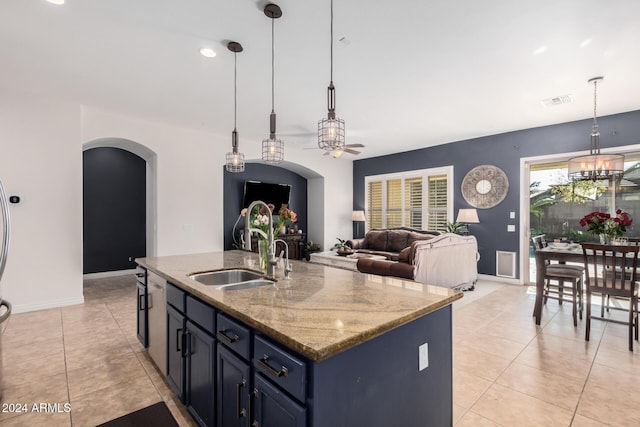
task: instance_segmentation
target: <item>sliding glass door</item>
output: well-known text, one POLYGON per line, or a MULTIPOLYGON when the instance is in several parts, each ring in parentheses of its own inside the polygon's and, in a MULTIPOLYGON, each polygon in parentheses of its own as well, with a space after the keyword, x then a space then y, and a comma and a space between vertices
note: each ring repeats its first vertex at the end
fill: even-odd
MULTIPOLYGON (((629 213, 635 222, 627 230, 626 237, 640 237, 640 153, 625 154, 625 174, 612 181, 593 181, 570 182, 567 178, 567 161, 530 164, 529 181, 529 220, 530 236, 545 234, 548 241, 564 238, 578 242, 597 240, 597 236, 589 235, 579 223, 584 216, 595 211, 614 213, 616 209, 621 209, 629 213)), ((535 280, 534 272, 535 264, 532 250, 530 250, 530 281, 535 280)))

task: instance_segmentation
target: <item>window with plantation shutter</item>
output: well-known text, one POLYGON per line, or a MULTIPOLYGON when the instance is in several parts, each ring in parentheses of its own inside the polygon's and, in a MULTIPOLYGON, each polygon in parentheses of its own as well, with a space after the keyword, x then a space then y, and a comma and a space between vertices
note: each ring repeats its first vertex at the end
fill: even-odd
POLYGON ((447 186, 447 182, 448 180, 446 175, 442 175, 438 176, 430 176, 428 179, 428 205, 427 209, 428 215, 428 230, 434 230, 443 232, 446 231, 446 224, 448 220, 447 211, 448 207, 447 186))
POLYGON ((412 228, 445 231, 447 221, 451 221, 453 215, 452 196, 452 181, 453 167, 446 167, 402 173, 365 177, 367 230, 373 229, 399 227, 403 226, 412 228))
POLYGON ((382 181, 376 181, 372 182, 369 182, 367 186, 367 205, 366 218, 369 229, 378 229, 383 228, 382 221, 382 181))

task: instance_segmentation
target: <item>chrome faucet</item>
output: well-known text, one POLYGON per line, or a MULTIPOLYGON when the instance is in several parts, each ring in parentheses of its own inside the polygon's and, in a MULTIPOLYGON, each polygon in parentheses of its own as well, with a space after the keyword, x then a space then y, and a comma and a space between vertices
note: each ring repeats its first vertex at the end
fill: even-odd
POLYGON ((284 279, 289 279, 288 274, 292 271, 292 267, 289 261, 288 245, 287 244, 283 239, 278 239, 274 240, 274 247, 277 242, 282 242, 286 250, 281 252, 279 257, 276 260, 276 264, 281 258, 282 260, 282 255, 284 251, 286 254, 286 259, 284 267, 284 279))
POLYGON ((273 217, 271 211, 266 203, 262 201, 254 201, 249 206, 245 215, 245 250, 251 251, 251 233, 257 233, 266 239, 268 243, 267 264, 267 276, 274 277, 275 266, 277 262, 275 255, 275 248, 273 232, 273 217), (264 206, 267 212, 268 218, 268 231, 267 233, 257 228, 253 228, 251 225, 251 212, 255 206, 264 206))

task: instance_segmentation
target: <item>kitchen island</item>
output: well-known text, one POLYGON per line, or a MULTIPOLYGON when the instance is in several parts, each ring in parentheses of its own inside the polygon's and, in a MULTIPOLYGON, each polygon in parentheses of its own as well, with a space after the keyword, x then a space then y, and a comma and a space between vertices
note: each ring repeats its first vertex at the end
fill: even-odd
MULTIPOLYGON (((451 303, 463 296, 459 291, 388 277, 370 275, 293 260, 293 271, 288 279, 279 278, 273 285, 239 290, 221 290, 189 279, 190 274, 206 271, 238 268, 257 270, 258 255, 240 250, 214 253, 136 259, 139 265, 167 280, 167 321, 168 354, 178 353, 184 360, 183 378, 172 378, 178 391, 188 408, 199 400, 189 398, 189 387, 191 340, 200 333, 209 347, 209 384, 215 403, 205 417, 193 416, 202 425, 249 425, 255 420, 259 425, 298 426, 430 426, 452 426, 452 372, 451 303), (208 334, 202 334, 202 320, 203 307, 208 307, 216 316, 208 334), (231 371, 236 372, 237 383, 228 386, 231 371), (242 340, 242 350, 232 350, 242 340), (178 314, 183 319, 171 322, 178 314)), ((166 367, 158 367, 171 377, 171 360, 166 367)))

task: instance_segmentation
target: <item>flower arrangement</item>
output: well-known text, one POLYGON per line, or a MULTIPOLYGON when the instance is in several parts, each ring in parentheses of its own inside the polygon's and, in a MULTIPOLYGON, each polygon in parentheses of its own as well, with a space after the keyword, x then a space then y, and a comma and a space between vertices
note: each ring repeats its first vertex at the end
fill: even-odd
MULTIPOLYGON (((251 214, 250 221, 252 227, 258 228, 266 234, 268 233, 269 212, 273 213, 274 209, 274 204, 267 204, 269 211, 268 213, 267 210, 264 206, 260 206, 259 210, 254 209, 251 214)), ((287 204, 283 204, 278 212, 278 220, 273 229, 274 234, 278 234, 278 231, 285 225, 287 221, 293 222, 297 222, 297 214, 293 211, 289 209, 287 204)), ((241 216, 245 217, 247 214, 247 207, 241 210, 241 216)))
POLYGON ((628 213, 618 209, 613 217, 610 214, 596 211, 584 216, 580 221, 580 225, 583 227, 587 227, 587 231, 596 234, 606 236, 613 238, 622 236, 628 226, 632 225, 632 220, 628 213))
POLYGON ((276 232, 282 228, 286 223, 288 221, 293 223, 297 222, 297 214, 293 211, 289 209, 287 204, 283 204, 278 212, 278 222, 275 228, 276 232))

